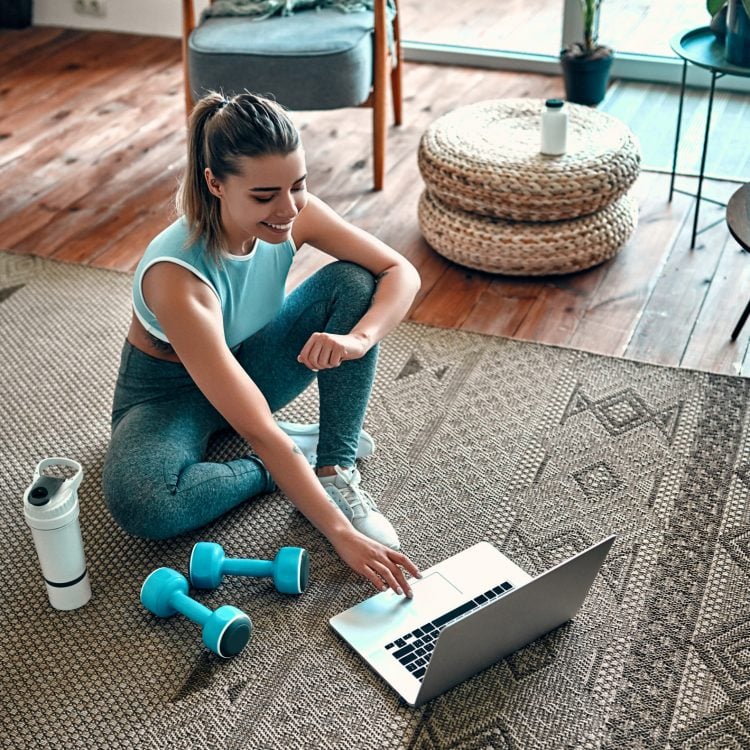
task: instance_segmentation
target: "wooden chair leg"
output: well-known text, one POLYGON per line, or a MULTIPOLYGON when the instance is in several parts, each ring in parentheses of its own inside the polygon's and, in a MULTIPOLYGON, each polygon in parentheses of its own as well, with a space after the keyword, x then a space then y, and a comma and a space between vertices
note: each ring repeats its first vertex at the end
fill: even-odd
POLYGON ((383 86, 382 92, 376 93, 373 111, 373 143, 374 189, 378 191, 383 189, 384 183, 386 144, 387 120, 386 112, 387 108, 387 97, 384 95, 386 91, 383 86))
POLYGON ((394 116, 394 121, 396 125, 402 125, 402 103, 403 99, 402 90, 402 53, 401 46, 399 14, 397 13, 392 22, 395 60, 390 74, 391 84, 392 103, 394 116))
POLYGON ((190 80, 188 58, 188 41, 190 34, 195 26, 195 17, 193 4, 193 0, 183 0, 182 19, 182 56, 184 88, 185 106, 186 116, 188 118, 193 108, 192 92, 190 80))
POLYGON ((391 72, 391 82, 392 102, 394 117, 394 121, 396 125, 402 125, 402 76, 400 60, 391 72))
POLYGON ((387 68, 388 60, 387 40, 385 32, 385 1, 376 3, 375 10, 374 77, 373 88, 373 150, 374 190, 382 190, 384 183, 387 119, 387 98, 388 76, 387 68))

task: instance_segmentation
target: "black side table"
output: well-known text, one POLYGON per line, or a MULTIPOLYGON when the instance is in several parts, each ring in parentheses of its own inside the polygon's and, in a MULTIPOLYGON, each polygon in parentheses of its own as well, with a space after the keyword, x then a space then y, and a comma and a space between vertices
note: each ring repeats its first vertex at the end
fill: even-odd
MULTIPOLYGON (((670 203, 675 192, 695 197, 696 202, 690 248, 694 248, 696 236, 699 232, 697 228, 701 199, 723 206, 722 202, 702 197, 702 192, 711 118, 716 80, 727 75, 750 77, 750 68, 734 65, 726 61, 724 45, 718 41, 709 27, 705 26, 682 32, 675 36, 670 43, 672 50, 683 59, 682 81, 676 129, 669 198, 670 203), (688 63, 711 71, 711 82, 697 192, 696 194, 674 188, 677 159, 688 63)), ((702 232, 719 223, 721 219, 700 230, 702 232)))
MULTIPOLYGON (((738 189, 732 196, 727 204, 726 221, 730 232, 744 250, 750 252, 750 182, 738 189)), ((736 340, 750 313, 750 302, 748 302, 740 318, 731 335, 731 341, 736 340)))

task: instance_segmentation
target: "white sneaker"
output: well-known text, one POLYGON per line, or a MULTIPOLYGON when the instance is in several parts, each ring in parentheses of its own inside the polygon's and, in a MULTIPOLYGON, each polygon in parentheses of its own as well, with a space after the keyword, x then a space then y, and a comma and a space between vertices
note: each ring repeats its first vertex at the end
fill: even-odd
MULTIPOLYGON (((317 462, 317 448, 319 437, 319 424, 302 424, 289 422, 277 421, 278 426, 287 434, 300 449, 310 465, 315 467, 317 462)), ((375 440, 364 430, 360 430, 356 454, 357 459, 368 457, 375 452, 375 440)))
POLYGON ((371 496, 360 487, 361 476, 356 467, 345 469, 335 466, 336 474, 318 478, 332 502, 338 507, 351 522, 355 529, 372 539, 395 550, 400 550, 400 544, 396 531, 388 520, 377 508, 371 496))

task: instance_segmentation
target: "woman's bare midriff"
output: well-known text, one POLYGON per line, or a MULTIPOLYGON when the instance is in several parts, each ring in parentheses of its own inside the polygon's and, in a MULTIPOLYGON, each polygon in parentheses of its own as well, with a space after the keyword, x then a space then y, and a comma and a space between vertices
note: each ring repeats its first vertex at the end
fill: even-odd
POLYGON ((155 358, 173 362, 180 362, 179 358, 174 352, 169 344, 160 341, 156 339, 150 334, 146 330, 135 315, 133 315, 131 321, 127 337, 128 342, 133 346, 143 352, 155 358))

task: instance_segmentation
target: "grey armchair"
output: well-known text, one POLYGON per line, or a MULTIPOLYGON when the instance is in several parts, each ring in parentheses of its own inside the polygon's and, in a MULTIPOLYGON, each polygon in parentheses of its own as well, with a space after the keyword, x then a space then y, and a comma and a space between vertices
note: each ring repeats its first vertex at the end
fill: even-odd
POLYGON ((386 0, 375 0, 374 11, 343 13, 333 7, 299 11, 290 16, 276 16, 260 21, 240 16, 208 16, 196 26, 193 0, 183 0, 183 37, 182 41, 186 110, 189 115, 195 101, 209 90, 222 90, 228 94, 249 90, 264 94, 271 93, 283 105, 292 110, 330 109, 359 106, 373 108, 373 153, 374 189, 382 190, 384 180, 387 122, 388 83, 390 79, 395 124, 402 121, 401 56, 398 12, 392 22, 392 34, 388 34, 386 0))

